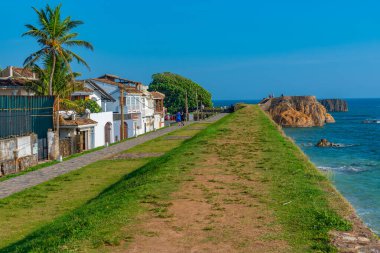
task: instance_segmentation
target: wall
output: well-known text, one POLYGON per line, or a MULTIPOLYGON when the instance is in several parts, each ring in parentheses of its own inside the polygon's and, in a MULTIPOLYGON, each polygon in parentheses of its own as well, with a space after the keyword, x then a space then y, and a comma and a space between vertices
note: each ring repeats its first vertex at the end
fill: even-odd
POLYGON ((104 146, 105 144, 105 127, 108 122, 112 123, 111 128, 111 135, 110 133, 111 143, 115 142, 114 141, 114 130, 113 113, 111 112, 103 112, 99 113, 91 113, 89 118, 97 122, 97 126, 94 127, 94 147, 104 146))
POLYGON ((159 129, 165 126, 164 117, 159 114, 155 114, 154 117, 154 127, 155 129, 159 129))
MULTIPOLYGON (((133 122, 137 122, 131 119, 127 120, 123 120, 128 124, 128 138, 135 137, 135 132, 134 125, 135 123, 137 125, 138 124, 133 122)), ((114 123, 114 140, 116 141, 120 141, 120 129, 121 121, 119 120, 115 120, 114 123)))
POLYGON ((101 97, 99 93, 100 92, 95 91, 94 94, 90 95, 89 98, 94 101, 101 107, 102 107, 101 97))
POLYGON ((48 158, 51 160, 57 160, 59 157, 59 136, 57 132, 54 132, 50 129, 49 129, 47 134, 48 152, 48 158))
POLYGON ((93 81, 106 92, 112 96, 117 101, 107 103, 106 106, 103 102, 102 109, 105 111, 113 112, 117 112, 118 111, 119 99, 120 92, 118 90, 119 88, 113 85, 107 84, 101 82, 93 81))
POLYGON ((15 173, 26 169, 27 168, 38 164, 38 144, 37 135, 31 134, 32 135, 10 138, 0 140, 0 176, 15 173))

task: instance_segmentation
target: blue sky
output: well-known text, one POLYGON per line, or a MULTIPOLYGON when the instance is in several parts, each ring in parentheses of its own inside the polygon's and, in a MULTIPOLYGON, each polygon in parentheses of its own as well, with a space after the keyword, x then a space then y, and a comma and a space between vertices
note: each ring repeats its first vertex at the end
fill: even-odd
POLYGON ((215 99, 250 99, 261 98, 270 93, 292 95, 315 95, 319 97, 380 97, 380 1, 303 0, 232 1, 220 0, 151 0, 141 1, 117 0, 109 1, 101 0, 91 1, 87 0, 37 1, 16 0, 2 2, 0 42, 0 66, 4 68, 8 65, 20 66, 27 55, 37 49, 35 41, 20 36, 25 31, 24 24, 37 22, 31 6, 42 8, 48 3, 54 5, 63 2, 63 13, 86 23, 76 30, 81 34, 81 38, 92 42, 95 48, 94 52, 78 50, 91 66, 91 73, 81 66, 75 66, 76 71, 82 72, 83 77, 95 77, 105 73, 110 73, 149 83, 153 73, 168 71, 177 73, 193 79, 211 91, 215 99))

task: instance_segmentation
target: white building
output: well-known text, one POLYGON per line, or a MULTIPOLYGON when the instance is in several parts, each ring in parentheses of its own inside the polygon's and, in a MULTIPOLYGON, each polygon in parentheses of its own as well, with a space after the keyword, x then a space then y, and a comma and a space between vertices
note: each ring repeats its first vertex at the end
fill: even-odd
POLYGON ((120 102, 123 101, 124 127, 124 137, 127 138, 134 137, 160 128, 164 126, 164 111, 163 102, 164 96, 162 93, 154 92, 148 92, 147 87, 138 82, 133 81, 116 76, 107 74, 101 77, 88 80, 85 83, 85 87, 91 88, 91 85, 98 87, 107 93, 113 98, 113 102, 109 102, 105 104, 101 103, 103 111, 113 112, 113 125, 114 141, 118 141, 121 140, 121 111, 120 102), (120 98, 123 92, 123 99, 120 98))
POLYGON ((61 116, 60 121, 59 139, 71 139, 76 141, 72 141, 73 145, 76 145, 75 150, 79 152, 90 149, 95 148, 95 128, 99 123, 89 118, 76 118, 74 113, 70 118, 65 118, 61 112, 60 113, 61 116))
POLYGON ((114 132, 113 113, 111 112, 102 112, 98 113, 91 113, 89 116, 90 119, 97 122, 97 124, 94 128, 94 148, 98 147, 115 142, 114 137, 114 132))

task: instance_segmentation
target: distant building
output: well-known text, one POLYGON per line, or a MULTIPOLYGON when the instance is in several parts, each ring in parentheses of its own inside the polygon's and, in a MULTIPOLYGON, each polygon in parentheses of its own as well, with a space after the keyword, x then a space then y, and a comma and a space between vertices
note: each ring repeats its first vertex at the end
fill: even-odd
POLYGON ((85 87, 91 87, 91 85, 95 85, 110 95, 114 101, 105 103, 101 102, 101 104, 103 111, 112 112, 114 117, 113 122, 114 141, 120 140, 121 132, 121 124, 124 124, 124 136, 127 138, 134 137, 156 129, 158 129, 164 126, 164 110, 163 106, 164 94, 158 92, 152 93, 146 90, 148 87, 139 82, 133 81, 113 75, 107 74, 97 78, 90 79, 85 82, 85 87), (123 99, 124 123, 121 122, 121 101, 120 97, 122 90, 124 95, 123 99))
POLYGON ((91 149, 95 147, 95 141, 94 128, 97 126, 98 122, 88 118, 77 118, 73 115, 71 118, 65 119, 62 116, 60 119, 60 129, 59 133, 60 135, 60 139, 64 139, 68 138, 73 140, 71 143, 77 147, 71 147, 77 152, 69 152, 72 153, 81 152, 85 150, 91 149))
POLYGON ((27 83, 33 81, 38 80, 36 74, 28 69, 15 67, 9 66, 0 72, 0 95, 32 95, 36 94, 28 87, 27 83))

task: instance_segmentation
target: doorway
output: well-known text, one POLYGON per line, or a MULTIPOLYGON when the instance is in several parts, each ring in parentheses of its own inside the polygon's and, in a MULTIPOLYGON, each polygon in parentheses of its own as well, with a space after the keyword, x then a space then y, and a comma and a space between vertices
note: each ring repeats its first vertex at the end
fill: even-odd
POLYGON ((105 125, 104 129, 105 137, 105 145, 106 143, 110 144, 111 142, 111 136, 112 124, 111 122, 107 122, 105 125))

